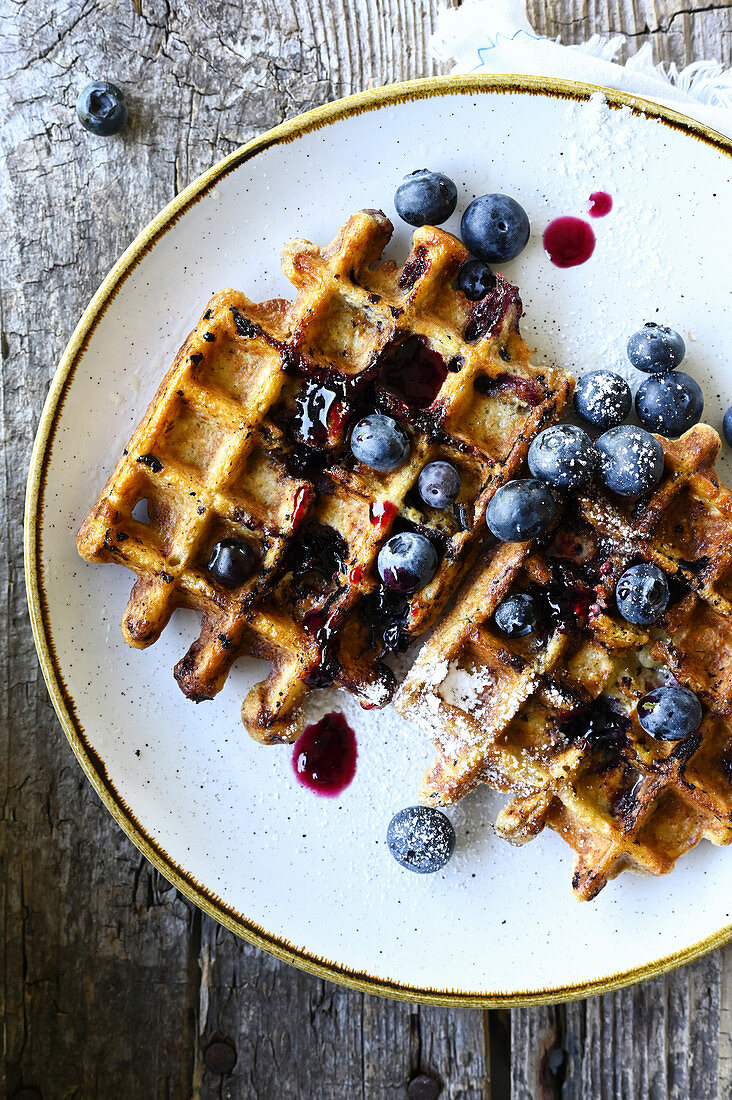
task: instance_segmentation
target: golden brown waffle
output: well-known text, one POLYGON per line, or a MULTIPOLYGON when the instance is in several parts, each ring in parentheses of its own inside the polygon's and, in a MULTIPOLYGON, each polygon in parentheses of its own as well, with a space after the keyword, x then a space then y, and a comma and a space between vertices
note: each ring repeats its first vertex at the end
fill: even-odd
POLYGON ((732 623, 729 599, 732 592, 732 494, 720 485, 713 468, 721 442, 712 428, 700 424, 674 443, 659 437, 665 452, 665 474, 656 492, 634 505, 612 500, 594 487, 568 504, 544 545, 501 543, 478 564, 458 603, 423 648, 396 701, 397 710, 427 727, 440 753, 420 791, 425 803, 452 804, 481 782, 513 796, 495 822, 498 834, 519 845, 550 826, 577 851, 572 885, 578 898, 590 899, 624 867, 660 875, 670 870, 678 857, 704 837, 719 845, 732 841, 732 623), (675 743, 654 740, 639 727, 635 704, 646 692, 673 678, 696 692, 704 704, 704 720, 697 734, 675 743), (625 568, 639 561, 655 562, 667 574, 672 598, 665 618, 654 628, 638 628, 621 619, 614 605, 614 585, 625 568), (491 621, 496 607, 511 591, 531 591, 543 610, 540 629, 522 639, 507 639, 491 621))
POLYGON ((406 264, 377 263, 393 229, 381 212, 363 211, 352 216, 326 250, 299 239, 285 248, 282 267, 297 289, 295 300, 254 303, 232 289, 217 293, 182 348, 77 538, 79 551, 88 561, 119 561, 139 574, 121 625, 126 641, 141 648, 156 641, 176 606, 195 608, 202 615, 202 631, 174 672, 184 692, 195 700, 211 698, 221 687, 235 658, 245 654, 269 660, 273 671, 247 695, 241 714, 250 733, 264 741, 293 740, 302 728, 302 703, 308 688, 336 684, 354 693, 365 707, 384 705, 393 691, 393 676, 379 658, 429 627, 474 558, 489 496, 522 466, 531 438, 560 415, 571 393, 572 379, 561 371, 533 368, 517 326, 522 309, 517 289, 498 276, 497 287, 482 302, 471 304, 452 284, 467 251, 454 236, 429 226, 417 230, 406 264), (389 535, 407 529, 419 530, 434 542, 441 560, 433 580, 412 598, 394 597, 383 589, 374 563, 379 549, 389 535), (347 444, 353 421, 375 409, 391 414, 403 424, 412 443, 409 461, 395 472, 381 474, 355 461, 347 444), (247 540, 259 562, 251 580, 233 592, 214 583, 206 567, 213 545, 229 536, 247 540), (428 509, 413 488, 426 461, 447 458, 459 468, 463 486, 455 506, 443 512, 428 509), (147 500, 149 524, 137 518, 141 500, 147 500))

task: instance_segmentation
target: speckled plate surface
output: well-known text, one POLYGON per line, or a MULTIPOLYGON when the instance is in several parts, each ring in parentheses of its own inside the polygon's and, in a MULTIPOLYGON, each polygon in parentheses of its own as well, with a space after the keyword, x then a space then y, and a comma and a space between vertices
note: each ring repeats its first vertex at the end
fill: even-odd
MULTIPOLYGON (((388 711, 365 713, 338 693, 326 693, 311 714, 342 708, 357 732, 359 755, 355 781, 336 799, 319 799, 294 780, 289 746, 262 747, 243 734, 239 703, 263 666, 241 660, 216 700, 196 707, 180 694, 170 671, 197 631, 190 613, 178 611, 156 646, 140 653, 124 646, 118 625, 132 582, 124 568, 88 566, 76 557, 74 535, 171 361, 212 291, 231 284, 257 300, 289 294, 277 260, 282 246, 293 235, 325 243, 354 209, 379 206, 394 218, 392 195, 404 172, 427 164, 449 173, 459 185, 459 208, 445 228, 458 232, 460 212, 475 194, 500 190, 516 196, 529 212, 534 232, 526 252, 502 270, 521 287, 526 310, 523 331, 539 362, 553 361, 578 373, 601 366, 623 369, 623 342, 644 320, 659 318, 687 337, 687 368, 705 388, 708 421, 715 425, 732 400, 729 201, 731 144, 682 118, 609 92, 607 101, 585 86, 534 80, 460 77, 381 89, 322 108, 257 139, 197 181, 155 220, 119 261, 85 313, 60 365, 41 423, 29 482, 26 539, 28 589, 38 649, 51 694, 74 751, 111 812, 152 861, 193 900, 241 935, 314 972, 377 992, 414 999, 483 1004, 579 996, 655 974, 732 936, 732 851, 700 845, 665 879, 622 876, 590 904, 579 904, 570 893, 571 852, 553 832, 518 850, 495 838, 490 826, 501 799, 482 791, 450 811, 459 838, 455 857, 433 877, 408 874, 392 862, 383 839, 391 813, 412 801, 432 751, 419 732, 388 711), (598 244, 589 263, 565 270, 552 266, 542 250, 541 231, 556 215, 584 215, 591 191, 611 193, 612 214, 593 222, 598 244)), ((408 247, 409 228, 398 223, 389 254, 401 257, 408 247)))

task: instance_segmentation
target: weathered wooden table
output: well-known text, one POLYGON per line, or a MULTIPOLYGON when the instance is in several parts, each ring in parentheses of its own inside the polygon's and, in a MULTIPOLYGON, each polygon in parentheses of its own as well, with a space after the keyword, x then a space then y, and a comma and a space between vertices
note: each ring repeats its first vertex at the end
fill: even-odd
MULTIPOLYGON (((315 104, 376 84, 437 72, 426 43, 436 15, 436 0, 1 0, 4 129, 1 306, 3 460, 1 585, 3 597, 0 816, 1 1008, 4 1023, 0 1092, 24 1100, 57 1098, 728 1098, 732 1095, 732 945, 674 973, 616 994, 549 1008, 489 1012, 425 1008, 350 992, 282 964, 204 918, 149 866, 105 812, 70 751, 50 706, 30 638, 22 576, 22 499, 32 439, 52 372, 79 314, 108 268, 150 217, 200 172, 251 136, 315 104), (124 137, 107 144, 89 140, 75 121, 76 92, 91 78, 111 77, 128 91, 132 122, 124 137)), ((593 32, 624 32, 632 48, 651 40, 659 58, 682 65, 707 55, 731 64, 732 5, 701 0, 528 0, 536 30, 577 42, 593 32)))

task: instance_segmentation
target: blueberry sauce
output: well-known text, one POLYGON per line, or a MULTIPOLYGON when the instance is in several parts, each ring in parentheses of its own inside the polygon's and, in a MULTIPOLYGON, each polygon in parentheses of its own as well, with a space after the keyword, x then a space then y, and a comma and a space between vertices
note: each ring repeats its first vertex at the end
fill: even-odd
POLYGON ((350 784, 355 775, 357 758, 357 747, 355 735, 342 714, 333 712, 326 715, 316 723, 307 726, 293 747, 292 766, 298 782, 303 786, 323 797, 336 797, 350 784))
POLYGON ((405 648, 408 641, 405 631, 410 608, 409 600, 402 595, 390 590, 383 583, 368 597, 364 608, 366 617, 370 624, 372 645, 379 651, 381 655, 405 648))
POLYGON ((288 564, 296 578, 301 578, 311 573, 317 573, 327 580, 333 579, 336 574, 344 571, 348 548, 346 541, 340 533, 330 526, 311 521, 304 525, 292 547, 288 564))
POLYGON ((447 364, 439 353, 430 348, 425 338, 420 336, 412 336, 394 345, 385 352, 380 362, 381 374, 381 382, 384 387, 393 391, 410 405, 425 409, 432 404, 440 390, 448 373, 447 364))
POLYGON ((601 741, 606 741, 619 747, 625 744, 630 726, 629 718, 615 710, 607 697, 601 695, 589 703, 582 703, 561 720, 559 727, 564 736, 572 742, 585 738, 590 744, 594 745, 601 741))
POLYGON ((589 199, 588 210, 589 215, 594 218, 605 217, 610 213, 613 207, 613 201, 612 197, 609 193, 602 191, 592 192, 589 199))
POLYGON ((557 218, 551 222, 544 232, 543 243, 547 255, 553 264, 561 268, 567 268, 581 264, 589 260, 594 251, 596 240, 595 235, 589 223, 579 218, 567 216, 557 218))
POLYGON ((316 381, 308 380, 304 385, 297 397, 295 412, 291 422, 293 434, 301 442, 310 447, 323 447, 329 442, 332 430, 337 430, 342 424, 346 415, 345 407, 336 390, 320 384, 316 381))

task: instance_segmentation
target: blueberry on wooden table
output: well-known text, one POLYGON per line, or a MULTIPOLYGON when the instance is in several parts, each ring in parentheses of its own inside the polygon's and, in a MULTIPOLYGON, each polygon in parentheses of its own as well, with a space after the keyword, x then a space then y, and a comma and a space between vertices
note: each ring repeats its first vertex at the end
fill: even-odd
POLYGON ((626 380, 616 373, 601 369, 590 372, 578 380, 574 396, 574 406, 577 413, 583 420, 598 428, 606 429, 618 426, 629 414, 632 404, 631 390, 626 380))
POLYGON ((418 481, 418 491, 421 498, 426 505, 438 509, 443 509, 454 502, 460 491, 461 484, 459 471, 453 464, 446 461, 439 460, 427 464, 420 473, 418 481))
POLYGON ((523 541, 535 538, 544 532, 553 518, 555 511, 555 501, 549 489, 543 482, 536 479, 516 479, 508 482, 497 490, 487 506, 486 515, 487 525, 496 538, 502 541, 523 541))
POLYGON ((597 456, 592 440, 582 428, 568 423, 544 429, 532 442, 528 454, 528 465, 533 476, 558 489, 575 489, 581 487, 589 478, 593 471, 597 456))
POLYGON ((217 543, 214 547, 207 566, 209 573, 216 583, 227 589, 233 589, 241 586, 249 577, 253 571, 255 560, 254 552, 247 542, 241 539, 233 538, 227 538, 217 543))
POLYGON ((455 834, 452 824, 445 814, 433 807, 411 806, 401 810, 390 821, 387 832, 387 844, 392 855, 400 865, 418 874, 434 873, 442 868, 452 856, 455 845, 455 834))
POLYGON ((651 563, 640 563, 629 568, 622 574, 617 583, 615 593, 618 610, 626 621, 639 625, 650 625, 657 622, 665 612, 669 601, 669 587, 664 573, 659 567, 651 563))
POLYGON ((407 531, 391 537, 380 550, 377 561, 378 571, 385 585, 392 590, 404 594, 411 594, 424 587, 434 576, 438 563, 437 553, 432 543, 427 537, 416 532, 407 531))
POLYGON ((394 203, 398 215, 409 224, 418 227, 424 225, 438 225, 447 220, 454 212, 457 202, 457 189, 455 183, 444 174, 426 169, 419 169, 405 176, 395 194, 394 203))
POLYGON ((627 343, 627 356, 631 363, 637 370, 651 374, 661 374, 674 370, 683 360, 686 349, 684 340, 680 334, 668 327, 652 322, 648 322, 630 337, 627 343))
POLYGON ((525 248, 530 236, 530 222, 525 210, 514 198, 502 194, 487 194, 479 197, 472 201, 463 215, 461 223, 461 236, 467 248, 479 258, 487 263, 500 263, 513 259, 525 248))
POLYGON ((674 371, 663 375, 653 375, 644 381, 637 392, 635 400, 636 411, 639 419, 645 428, 671 437, 677 437, 699 422, 704 408, 704 399, 702 391, 697 382, 686 373, 679 371, 674 371))
POLYGON ((90 132, 99 136, 110 136, 121 131, 128 122, 128 114, 124 94, 115 84, 107 81, 93 81, 80 92, 76 102, 76 112, 81 125, 90 132))
POLYGON ((696 695, 687 688, 677 685, 669 685, 654 689, 645 695, 637 705, 637 713, 641 727, 655 739, 672 741, 681 740, 696 732, 702 722, 702 707, 696 695))
POLYGON ((403 428, 393 419, 377 411, 361 419, 353 428, 350 441, 351 450, 355 458, 367 466, 380 472, 390 472, 403 465, 409 456, 410 448, 409 439, 403 428))
POLYGON ((663 449, 657 439, 644 429, 629 425, 621 425, 606 432, 598 438, 595 445, 599 454, 599 470, 602 481, 609 490, 623 497, 637 497, 654 489, 661 480, 664 467, 663 449))

